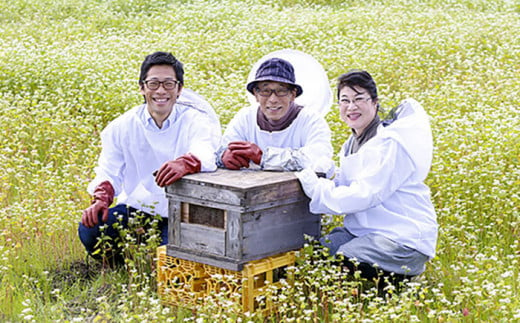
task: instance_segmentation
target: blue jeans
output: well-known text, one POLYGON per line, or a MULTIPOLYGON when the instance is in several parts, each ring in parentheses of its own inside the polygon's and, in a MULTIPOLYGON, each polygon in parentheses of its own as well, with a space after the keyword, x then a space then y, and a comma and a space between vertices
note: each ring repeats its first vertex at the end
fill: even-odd
POLYGON ((421 274, 425 269, 425 264, 429 258, 425 255, 416 250, 398 243, 379 234, 371 233, 358 237, 354 235, 344 227, 338 227, 333 229, 330 233, 320 239, 320 243, 329 249, 330 254, 343 254, 347 259, 354 258, 361 263, 365 263, 369 265, 377 264, 377 266, 385 271, 409 276, 409 277, 421 274))
MULTIPOLYGON (((146 217, 150 217, 151 220, 153 216, 136 209, 123 204, 119 204, 112 208, 109 208, 108 215, 108 221, 104 223, 101 218, 103 216, 99 213, 98 224, 91 228, 86 227, 80 221, 78 229, 79 238, 85 247, 87 252, 90 254, 95 253, 98 240, 102 235, 111 237, 110 241, 112 245, 112 250, 118 250, 117 242, 120 236, 119 229, 113 226, 114 223, 119 223, 119 226, 124 229, 128 228, 128 219, 135 216, 136 212, 138 212, 146 217), (104 230, 99 229, 101 226, 105 226, 104 230), (123 218, 121 220, 117 219, 121 217, 123 218)), ((167 244, 168 240, 168 218, 161 218, 158 228, 161 232, 161 245, 167 244)))

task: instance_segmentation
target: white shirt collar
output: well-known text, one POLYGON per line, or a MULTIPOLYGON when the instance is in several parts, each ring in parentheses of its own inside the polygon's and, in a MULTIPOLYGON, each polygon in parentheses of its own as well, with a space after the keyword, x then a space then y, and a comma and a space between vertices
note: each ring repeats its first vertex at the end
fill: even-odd
POLYGON ((168 117, 163 123, 163 124, 162 128, 159 128, 155 122, 155 121, 148 110, 146 104, 144 104, 143 107, 140 117, 147 129, 154 131, 162 131, 167 130, 174 121, 176 119, 177 111, 177 110, 174 104, 172 111, 168 117))

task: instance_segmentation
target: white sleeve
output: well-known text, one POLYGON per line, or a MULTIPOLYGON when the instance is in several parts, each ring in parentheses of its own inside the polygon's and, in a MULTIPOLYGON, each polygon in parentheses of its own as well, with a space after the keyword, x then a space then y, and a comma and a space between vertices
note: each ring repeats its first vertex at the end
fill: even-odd
POLYGON ((88 184, 87 191, 92 195, 96 187, 96 186, 105 181, 109 181, 112 185, 116 196, 121 192, 122 187, 122 174, 125 167, 125 163, 123 154, 119 144, 119 136, 114 122, 111 122, 101 133, 101 137, 102 149, 98 160, 98 164, 95 168, 96 177, 88 184))
POLYGON ((222 137, 221 143, 221 147, 227 147, 230 142, 239 141, 252 141, 249 137, 248 139, 250 124, 251 120, 248 120, 250 115, 248 112, 248 108, 243 108, 236 114, 228 124, 226 128, 222 137))
POLYGON ((211 104, 199 94, 188 88, 183 88, 181 95, 177 102, 180 105, 187 106, 199 112, 192 118, 187 130, 190 132, 188 137, 189 143, 189 152, 196 156, 201 162, 201 171, 212 171, 216 170, 215 150, 216 151, 222 137, 220 121, 211 104))
POLYGON ((262 158, 261 165, 264 170, 274 170, 297 171, 307 168, 311 168, 315 171, 325 173, 330 176, 333 171, 334 165, 332 161, 332 157, 331 132, 329 126, 323 118, 317 116, 312 118, 308 124, 302 129, 306 134, 306 141, 302 147, 296 149, 288 148, 268 147, 264 152, 262 158))
POLYGON ((217 150, 221 135, 220 127, 215 127, 214 123, 206 114, 200 113, 200 115, 194 120, 189 128, 190 133, 189 138, 190 139, 189 152, 196 156, 201 162, 201 171, 206 172, 215 171, 217 166, 216 167, 215 151, 217 150))
MULTIPOLYGON (((331 180, 319 179, 312 191, 310 207, 311 212, 316 213, 342 214, 362 211, 378 205, 392 195, 415 171, 414 163, 401 146, 393 139, 382 140, 379 145, 366 146, 357 153, 363 166, 360 172, 353 177, 349 185, 335 185, 331 180)), ((341 164, 341 171, 350 166, 341 164)))

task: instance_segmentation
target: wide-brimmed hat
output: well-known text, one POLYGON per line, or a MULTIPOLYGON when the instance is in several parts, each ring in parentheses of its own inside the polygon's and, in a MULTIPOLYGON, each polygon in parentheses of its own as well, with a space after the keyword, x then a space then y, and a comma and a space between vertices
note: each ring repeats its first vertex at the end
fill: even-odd
POLYGON ((301 86, 295 83, 295 75, 293 66, 288 61, 278 58, 271 58, 262 63, 258 69, 254 80, 247 84, 246 88, 250 93, 254 94, 254 89, 257 83, 263 81, 272 81, 284 83, 292 85, 296 88, 296 98, 304 92, 301 86))

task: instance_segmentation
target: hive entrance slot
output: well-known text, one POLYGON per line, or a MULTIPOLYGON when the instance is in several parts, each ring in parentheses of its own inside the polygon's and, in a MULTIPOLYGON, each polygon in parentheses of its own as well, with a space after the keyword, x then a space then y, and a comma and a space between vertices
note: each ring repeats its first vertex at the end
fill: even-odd
POLYGON ((225 210, 192 204, 181 202, 181 222, 186 223, 205 225, 206 226, 224 229, 226 225, 227 212, 225 210))

